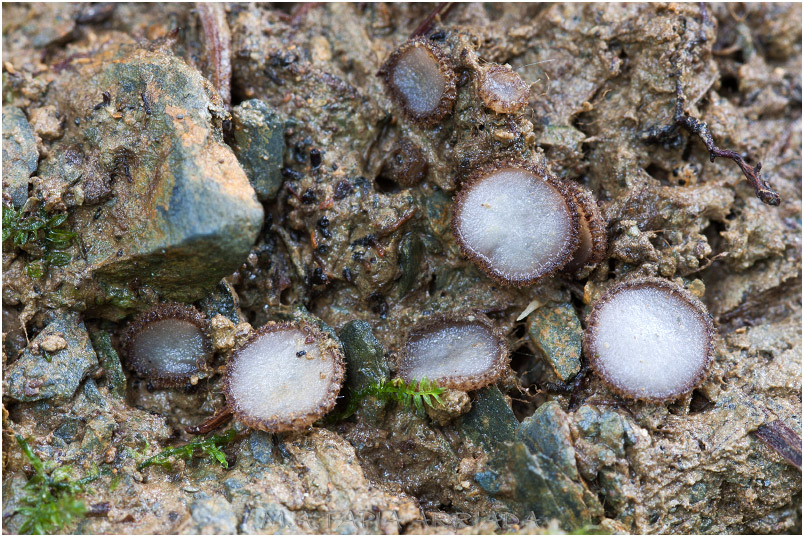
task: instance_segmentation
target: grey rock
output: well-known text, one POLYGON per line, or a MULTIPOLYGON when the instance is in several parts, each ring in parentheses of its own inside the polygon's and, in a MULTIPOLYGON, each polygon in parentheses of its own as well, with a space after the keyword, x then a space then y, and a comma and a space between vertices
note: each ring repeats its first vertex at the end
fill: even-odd
POLYGON ((413 288, 414 284, 422 273, 421 266, 424 259, 424 244, 417 232, 412 232, 405 235, 399 244, 399 258, 402 274, 398 281, 398 297, 401 299, 413 288))
POLYGON ((223 143, 221 123, 226 113, 219 98, 199 72, 171 54, 140 49, 132 43, 110 46, 87 63, 57 79, 47 95, 66 117, 83 117, 79 126, 69 121, 59 149, 73 151, 73 161, 80 163, 81 180, 76 183, 87 193, 98 184, 97 177, 113 177, 108 198, 101 193, 93 206, 77 206, 72 210, 73 228, 86 248, 86 262, 77 259, 69 269, 88 270, 100 284, 108 289, 108 300, 121 308, 132 307, 131 300, 124 300, 128 286, 135 279, 169 299, 192 302, 205 296, 224 276, 234 271, 245 259, 263 223, 263 210, 233 152, 223 143), (87 111, 86 103, 101 101, 101 91, 109 91, 111 104, 87 111))
POLYGON ((219 495, 209 496, 200 492, 196 497, 190 508, 192 523, 189 527, 184 527, 182 533, 189 534, 235 534, 237 530, 237 520, 231 505, 226 499, 219 495))
POLYGON ((244 102, 232 109, 235 145, 234 149, 238 159, 246 173, 260 200, 265 201, 275 197, 282 183, 281 171, 285 146, 284 137, 284 123, 278 114, 264 100, 252 99, 244 102))
POLYGON ((558 403, 553 400, 539 407, 533 415, 525 419, 520 425, 517 435, 517 439, 525 444, 532 453, 542 454, 551 460, 559 470, 574 479, 578 479, 578 472, 575 461, 575 453, 573 448, 569 426, 569 418, 561 409, 558 403))
POLYGON ((239 490, 243 489, 244 483, 237 479, 233 478, 229 478, 224 481, 224 494, 226 498, 229 502, 233 501, 233 497, 237 492, 239 490))
POLYGON ((347 384, 353 390, 357 391, 388 378, 389 374, 389 368, 385 358, 385 349, 373 333, 371 327, 367 322, 360 320, 348 322, 339 333, 339 338, 343 345, 347 368, 347 384))
POLYGON ((253 430, 249 438, 249 446, 254 460, 262 464, 274 462, 274 453, 273 435, 259 430, 253 430))
POLYGON ((68 416, 64 421, 54 432, 54 436, 59 438, 64 441, 65 444, 69 444, 77 439, 79 432, 83 425, 80 419, 68 416))
POLYGON ((17 208, 21 207, 27 202, 29 177, 37 170, 38 152, 33 131, 29 124, 25 115, 19 108, 12 106, 4 106, 2 114, 2 152, 3 192, 10 196, 13 205, 17 208))
POLYGON ((512 442, 515 438, 516 429, 519 424, 514 414, 501 391, 495 386, 491 386, 478 391, 471 410, 457 420, 457 425, 460 432, 493 453, 503 449, 506 442, 512 442))
POLYGON ((554 400, 539 407, 534 414, 522 423, 517 433, 517 441, 509 449, 509 456, 499 471, 513 479, 513 490, 508 497, 522 514, 532 512, 544 520, 557 519, 565 530, 574 530, 590 523, 595 518, 603 515, 603 509, 597 497, 582 483, 575 460, 575 453, 569 428, 569 418, 554 400))
POLYGON ((98 360, 83 322, 76 313, 68 313, 57 317, 43 329, 25 350, 20 358, 8 367, 3 381, 4 395, 13 399, 24 402, 52 399, 53 404, 63 404, 71 398, 86 375, 98 365, 98 360), (50 335, 61 335, 67 342, 67 348, 48 355, 39 348, 39 343, 50 335))
POLYGON ((566 382, 573 378, 580 370, 581 366, 580 360, 583 335, 583 330, 573 307, 567 303, 540 307, 527 318, 528 334, 531 340, 544 354, 558 377, 562 382, 566 382))

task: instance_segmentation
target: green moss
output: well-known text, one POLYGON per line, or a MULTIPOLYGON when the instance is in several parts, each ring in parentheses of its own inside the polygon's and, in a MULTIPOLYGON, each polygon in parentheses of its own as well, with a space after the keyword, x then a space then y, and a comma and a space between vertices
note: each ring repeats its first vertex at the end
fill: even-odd
POLYGON ((437 386, 436 382, 424 378, 420 380, 418 384, 414 381, 407 383, 399 378, 391 380, 384 379, 351 394, 349 403, 344 411, 330 416, 326 420, 331 423, 347 418, 355 413, 361 401, 370 396, 388 402, 393 400, 401 403, 404 409, 414 408, 419 414, 423 416, 425 406, 434 406, 434 402, 442 403, 440 395, 445 390, 437 386))
POLYGON ((15 248, 25 252, 29 259, 26 270, 29 276, 35 279, 42 278, 47 272, 50 266, 65 266, 71 261, 71 256, 68 251, 76 234, 66 227, 65 223, 68 217, 67 213, 49 214, 42 208, 37 212, 26 215, 24 209, 16 209, 12 206, 4 204, 2 218, 2 242, 10 241, 15 248))
POLYGON ((167 469, 171 469, 171 459, 176 458, 187 460, 191 459, 196 451, 199 451, 210 459, 219 462, 224 468, 228 468, 228 462, 225 455, 220 449, 220 447, 228 444, 236 437, 236 430, 230 429, 222 435, 215 434, 205 439, 197 439, 185 445, 173 448, 166 449, 154 456, 147 459, 138 465, 138 469, 142 469, 152 465, 157 465, 162 466, 167 469))
POLYGON ((24 486, 24 496, 21 500, 22 506, 16 510, 24 519, 20 527, 20 532, 28 534, 47 534, 55 531, 64 532, 67 527, 84 516, 86 509, 84 502, 74 497, 83 491, 86 483, 95 479, 96 475, 79 480, 70 480, 70 466, 60 467, 47 471, 43 462, 35 455, 26 441, 22 436, 16 434, 16 440, 34 470, 34 474, 24 486))

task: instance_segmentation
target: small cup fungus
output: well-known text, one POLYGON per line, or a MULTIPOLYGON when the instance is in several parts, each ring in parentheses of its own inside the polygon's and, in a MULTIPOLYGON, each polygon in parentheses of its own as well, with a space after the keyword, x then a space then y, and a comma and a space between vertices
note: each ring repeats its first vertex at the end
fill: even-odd
POLYGON ((466 181, 454 204, 452 222, 453 232, 463 253, 491 277, 504 285, 522 286, 531 284, 563 267, 571 258, 578 245, 579 218, 574 199, 563 182, 547 174, 543 168, 521 163, 499 163, 480 170, 466 181))
POLYGON ((646 278, 621 283, 608 290, 595 304, 588 318, 584 339, 584 348, 592 369, 613 390, 627 398, 656 402, 676 399, 694 389, 703 379, 712 360, 714 330, 712 321, 703 304, 683 288, 669 281, 653 278, 646 278))
POLYGON ((382 66, 379 72, 382 76, 393 100, 400 106, 409 118, 425 126, 431 126, 451 113, 456 97, 456 84, 454 72, 450 62, 437 46, 422 38, 417 38, 406 42, 395 51, 382 66))
POLYGON ((465 390, 478 389, 493 383, 506 371, 509 361, 509 351, 504 337, 491 321, 481 315, 471 314, 466 316, 436 316, 419 324, 412 329, 400 354, 397 367, 399 376, 407 382, 418 381, 424 378, 436 382, 441 387, 465 390))
POLYGON ((168 387, 181 385, 191 377, 206 368, 206 363, 213 353, 207 333, 205 316, 193 307, 176 303, 160 304, 160 305, 138 317, 130 323, 123 337, 122 346, 129 365, 140 377, 148 378, 156 387, 168 387))
POLYGON ((569 191, 572 195, 579 213, 579 244, 572 258, 563 269, 578 276, 582 276, 586 269, 591 269, 605 258, 608 243, 606 225, 596 201, 590 192, 584 188, 571 181, 567 181, 566 184, 569 191))
POLYGON ((403 138, 394 144, 382 168, 382 174, 402 187, 407 188, 415 186, 421 182, 426 176, 428 172, 428 162, 420 147, 407 138, 403 138))
POLYGON ((297 323, 269 323, 256 332, 239 348, 234 352, 228 364, 224 390, 228 407, 238 420, 250 427, 269 432, 279 432, 299 429, 310 425, 333 408, 343 380, 345 368, 342 352, 337 342, 311 323, 303 321, 297 323))
POLYGON ((529 87, 516 72, 507 66, 494 64, 487 64, 480 68, 477 79, 477 91, 485 106, 498 113, 512 114, 519 111, 527 104, 530 93, 529 87))

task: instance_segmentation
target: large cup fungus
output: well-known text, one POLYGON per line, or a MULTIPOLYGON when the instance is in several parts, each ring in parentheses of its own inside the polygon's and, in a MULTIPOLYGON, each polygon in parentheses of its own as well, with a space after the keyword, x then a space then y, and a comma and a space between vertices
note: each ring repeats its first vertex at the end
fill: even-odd
POLYGON ((507 369, 509 361, 509 351, 503 334, 485 317, 475 314, 462 316, 435 316, 415 326, 410 333, 399 356, 397 367, 399 376, 408 383, 426 378, 436 382, 441 387, 465 390, 479 389, 498 380, 507 369))
POLYGON ((454 204, 452 222, 453 231, 461 251, 491 277, 503 284, 518 286, 529 285, 563 267, 571 258, 578 245, 579 217, 574 199, 564 182, 551 176, 542 168, 522 163, 499 163, 481 169, 466 181, 454 204))
POLYGON ((228 365, 225 383, 225 392, 228 408, 238 420, 250 427, 269 432, 278 432, 300 429, 310 425, 333 408, 343 380, 345 368, 342 352, 337 342, 313 324, 302 320, 298 323, 270 323, 253 333, 247 341, 233 353, 228 365))
POLYGON ((681 287, 665 280, 646 278, 621 283, 608 290, 595 304, 588 318, 584 339, 584 348, 591 367, 602 380, 616 392, 628 398, 649 401, 673 400, 691 391, 702 381, 712 360, 714 330, 712 320, 701 302, 681 287))

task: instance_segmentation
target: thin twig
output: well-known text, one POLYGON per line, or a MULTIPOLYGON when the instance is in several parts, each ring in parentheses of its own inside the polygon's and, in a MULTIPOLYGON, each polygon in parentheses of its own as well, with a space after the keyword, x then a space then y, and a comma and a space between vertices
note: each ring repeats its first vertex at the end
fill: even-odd
POLYGON ((794 466, 800 471, 802 468, 802 452, 801 454, 802 441, 800 437, 791 429, 780 420, 776 420, 770 423, 760 426, 753 434, 764 443, 773 449, 789 463, 794 466))
POLYGON ((231 78, 232 74, 231 59, 231 35, 226 20, 226 16, 223 4, 197 2, 196 7, 202 24, 207 52, 212 73, 212 81, 223 99, 224 105, 228 108, 231 103, 231 78))
POLYGON ((748 181, 755 190, 757 196, 763 203, 773 206, 777 206, 781 203, 779 194, 773 190, 761 174, 761 162, 754 167, 749 166, 740 154, 735 151, 720 149, 715 144, 708 126, 705 122, 694 118, 685 112, 686 98, 683 92, 680 77, 680 71, 676 71, 676 93, 677 99, 673 125, 659 129, 653 129, 643 137, 644 141, 651 143, 660 142, 675 134, 680 127, 699 137, 709 152, 710 162, 714 162, 716 158, 727 158, 733 160, 740 168, 748 181))
POLYGON ((410 39, 427 34, 432 27, 436 17, 440 17, 442 19, 446 16, 453 6, 453 2, 442 2, 437 5, 425 19, 414 31, 410 36, 410 39))

